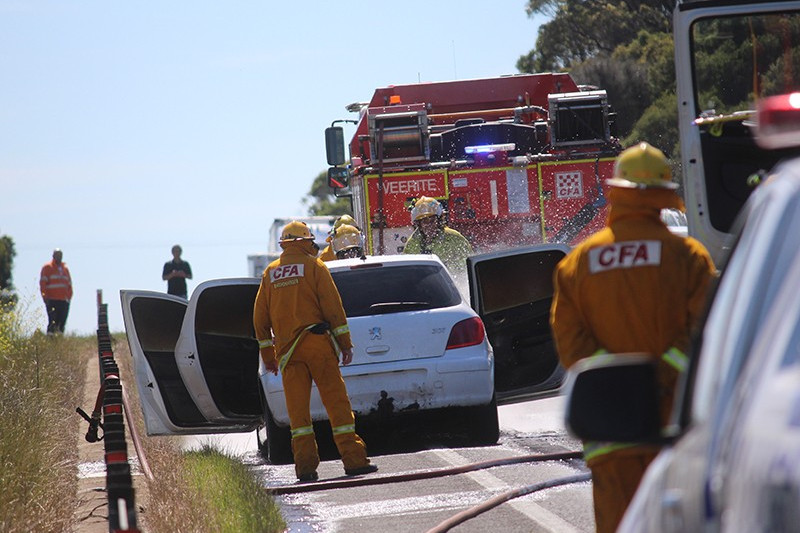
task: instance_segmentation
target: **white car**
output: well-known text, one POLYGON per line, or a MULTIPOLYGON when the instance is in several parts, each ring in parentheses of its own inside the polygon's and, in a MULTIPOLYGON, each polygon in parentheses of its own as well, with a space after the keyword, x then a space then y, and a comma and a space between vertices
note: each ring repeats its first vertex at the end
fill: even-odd
MULTIPOLYGON (((438 257, 429 255, 379 256, 326 263, 341 294, 354 344, 353 363, 341 368, 356 419, 366 423, 378 416, 411 416, 429 411, 455 407, 468 411, 468 433, 478 443, 495 443, 499 437, 496 403, 557 394, 563 375, 552 342, 548 323, 554 265, 569 251, 564 245, 542 245, 470 257, 468 261, 472 308, 458 290, 438 257)), ((189 301, 153 291, 121 290, 123 316, 134 361, 137 384, 148 434, 188 434, 250 431, 262 426, 267 436, 258 438, 261 450, 274 463, 291 462, 289 423, 281 379, 262 369, 252 325, 252 309, 260 278, 235 278, 205 281, 197 286, 189 301)), ((311 404, 312 418, 317 422, 328 418, 314 387, 311 404)))

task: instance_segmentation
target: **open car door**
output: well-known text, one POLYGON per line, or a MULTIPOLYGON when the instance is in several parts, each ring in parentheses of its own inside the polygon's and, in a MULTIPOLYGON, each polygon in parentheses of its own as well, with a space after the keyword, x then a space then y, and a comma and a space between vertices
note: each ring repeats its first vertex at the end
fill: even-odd
POLYGON ((252 309, 259 282, 258 278, 237 278, 207 281, 199 285, 189 301, 159 292, 121 290, 123 316, 131 352, 134 359, 135 375, 148 435, 246 432, 255 429, 262 421, 259 378, 259 353, 252 327, 252 309))
POLYGON ((553 296, 553 275, 556 264, 571 250, 568 246, 560 244, 543 244, 475 255, 467 259, 471 305, 483 320, 489 340, 494 350, 495 362, 495 386, 498 403, 510 403, 558 394, 564 376, 564 370, 559 363, 549 323, 550 309, 553 296))

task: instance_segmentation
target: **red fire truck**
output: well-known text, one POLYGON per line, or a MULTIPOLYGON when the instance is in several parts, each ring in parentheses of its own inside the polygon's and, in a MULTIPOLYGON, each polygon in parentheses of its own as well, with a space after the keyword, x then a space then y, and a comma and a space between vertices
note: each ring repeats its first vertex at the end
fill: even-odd
POLYGON ((412 229, 409 208, 412 201, 422 195, 436 198, 444 204, 450 226, 464 234, 478 253, 544 242, 576 243, 601 227, 606 219, 605 184, 621 147, 613 133, 613 114, 609 109, 606 92, 595 88, 581 90, 568 73, 548 73, 492 78, 391 86, 377 89, 369 103, 348 105, 348 110, 359 112, 359 120, 335 120, 326 132, 329 184, 339 196, 352 195, 355 218, 366 234, 369 254, 400 254, 412 229), (350 161, 345 160, 343 121, 356 124, 356 131, 349 145, 350 161))

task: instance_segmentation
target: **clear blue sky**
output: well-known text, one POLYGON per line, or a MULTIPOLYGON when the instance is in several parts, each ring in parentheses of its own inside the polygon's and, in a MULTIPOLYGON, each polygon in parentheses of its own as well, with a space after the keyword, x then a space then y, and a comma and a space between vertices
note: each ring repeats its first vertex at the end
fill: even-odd
POLYGON ((38 293, 39 270, 58 246, 73 275, 75 293, 67 326, 68 333, 92 334, 97 328, 96 291, 102 289, 112 331, 124 331, 118 294, 121 288, 166 291, 160 272, 173 244, 180 243, 195 274, 188 291, 206 279, 247 276, 247 255, 265 250, 271 219, 307 214, 302 201, 318 172, 325 170, 324 129, 336 118, 355 118, 343 109, 351 102, 369 100, 375 87, 416 82, 488 77, 515 73, 516 58, 533 48, 540 20, 526 17, 524 0, 442 2, 410 0, 402 2, 340 0, 335 2, 197 1, 144 2, 0 0, 0 233, 14 238, 17 254, 12 278, 33 327, 47 323, 38 293))

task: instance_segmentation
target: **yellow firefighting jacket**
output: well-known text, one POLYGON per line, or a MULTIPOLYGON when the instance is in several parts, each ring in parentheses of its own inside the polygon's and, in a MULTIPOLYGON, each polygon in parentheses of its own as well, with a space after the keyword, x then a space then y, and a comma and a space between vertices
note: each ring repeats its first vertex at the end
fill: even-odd
POLYGON ((325 262, 335 260, 337 259, 336 255, 333 250, 332 245, 329 243, 320 253, 318 258, 325 262))
POLYGON ((550 319, 558 354, 563 366, 569 368, 577 361, 602 350, 612 353, 645 352, 658 358, 663 417, 671 410, 678 365, 669 359, 671 355, 687 351, 691 332, 704 308, 707 290, 716 270, 706 248, 697 240, 673 235, 659 219, 661 207, 683 207, 682 201, 672 191, 625 189, 612 187, 608 196, 611 206, 607 227, 591 236, 574 248, 559 264, 554 275, 555 290, 550 319))
POLYGON ((403 254, 416 254, 429 253, 437 255, 445 266, 455 275, 466 273, 466 258, 473 253, 473 249, 465 237, 457 231, 445 226, 442 231, 436 236, 428 247, 424 247, 419 230, 415 230, 409 238, 403 250, 403 254))
POLYGON ((329 271, 322 261, 316 258, 311 243, 307 241, 299 241, 284 245, 284 250, 279 258, 268 265, 264 272, 254 305, 253 322, 262 357, 267 364, 270 353, 273 361, 289 352, 298 338, 310 326, 324 322, 328 323, 339 347, 345 349, 353 347, 340 296, 329 271))

